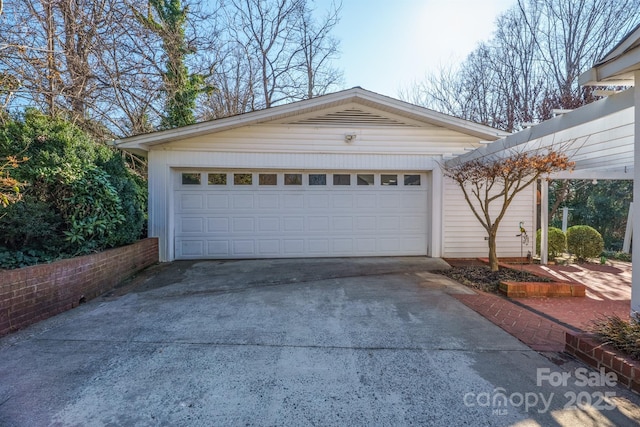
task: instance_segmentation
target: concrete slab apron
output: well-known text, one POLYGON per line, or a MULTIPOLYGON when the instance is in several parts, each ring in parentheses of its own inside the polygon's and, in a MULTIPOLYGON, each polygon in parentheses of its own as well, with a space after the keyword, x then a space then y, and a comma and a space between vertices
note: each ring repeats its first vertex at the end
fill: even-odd
POLYGON ((295 260, 177 263, 161 267, 160 272, 124 294, 105 297, 0 340, 0 426, 65 425, 515 425, 630 425, 640 422, 639 398, 616 386, 581 386, 582 365, 569 361, 559 366, 527 347, 451 297, 453 293, 470 292, 465 287, 428 271, 442 267, 439 261, 422 258, 377 258, 342 260, 295 260), (563 375, 568 379, 561 385, 549 380, 563 375))

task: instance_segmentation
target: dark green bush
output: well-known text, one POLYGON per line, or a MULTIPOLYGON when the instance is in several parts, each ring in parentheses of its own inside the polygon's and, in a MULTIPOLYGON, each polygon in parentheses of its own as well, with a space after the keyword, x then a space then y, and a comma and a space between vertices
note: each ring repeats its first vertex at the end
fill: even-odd
POLYGON ((127 168, 119 152, 93 140, 74 125, 60 119, 52 119, 34 110, 28 110, 23 114, 0 122, 0 157, 19 154, 29 158, 12 171, 12 176, 26 184, 21 201, 0 210, 0 268, 13 268, 91 252, 134 242, 142 236, 146 220, 146 184, 127 168))
MULTIPOLYGON (((548 232, 548 258, 554 258, 561 254, 566 250, 567 244, 567 239, 565 233, 560 229, 553 227, 549 227, 548 232)), ((538 229, 536 233, 536 251, 539 255, 541 252, 540 248, 541 244, 541 229, 538 229)))
POLYGON ((599 232, 590 226, 582 225, 571 226, 567 231, 567 245, 569 252, 576 256, 579 261, 583 261, 589 258, 599 257, 603 250, 604 246, 604 242, 599 232))

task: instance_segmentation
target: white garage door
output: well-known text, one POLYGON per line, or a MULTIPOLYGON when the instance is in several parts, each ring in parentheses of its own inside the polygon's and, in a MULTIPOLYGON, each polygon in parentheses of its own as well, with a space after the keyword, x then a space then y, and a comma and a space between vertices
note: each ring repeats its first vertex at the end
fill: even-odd
POLYGON ((412 172, 310 172, 282 171, 278 172, 240 171, 176 171, 174 175, 175 259, 218 259, 401 255, 427 255, 427 188, 426 175, 412 172))

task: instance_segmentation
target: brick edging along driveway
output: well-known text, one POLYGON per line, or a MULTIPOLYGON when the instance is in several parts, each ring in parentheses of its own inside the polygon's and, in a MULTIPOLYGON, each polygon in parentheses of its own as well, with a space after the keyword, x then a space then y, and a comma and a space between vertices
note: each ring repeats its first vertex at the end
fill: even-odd
POLYGON ((535 351, 565 352, 575 357, 584 363, 594 368, 615 373, 617 382, 640 394, 640 362, 632 360, 602 343, 597 342, 590 334, 575 332, 508 300, 499 296, 480 292, 476 295, 456 294, 452 296, 524 343, 535 351))

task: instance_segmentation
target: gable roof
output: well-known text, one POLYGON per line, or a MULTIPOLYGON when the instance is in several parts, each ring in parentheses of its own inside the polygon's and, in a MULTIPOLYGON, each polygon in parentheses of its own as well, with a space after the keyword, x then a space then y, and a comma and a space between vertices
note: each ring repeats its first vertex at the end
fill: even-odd
POLYGON ((422 125, 431 125, 440 126, 485 140, 494 141, 509 134, 499 130, 448 115, 356 87, 354 88, 301 101, 229 117, 199 123, 178 128, 133 136, 115 141, 115 145, 120 148, 135 151, 148 151, 149 147, 182 139, 225 131, 245 126, 268 123, 279 123, 295 125, 328 126, 377 126, 418 127, 422 125))
POLYGON ((580 85, 591 85, 634 86, 634 72, 640 70, 640 23, 617 44, 614 48, 589 70, 579 76, 579 81, 580 85))

